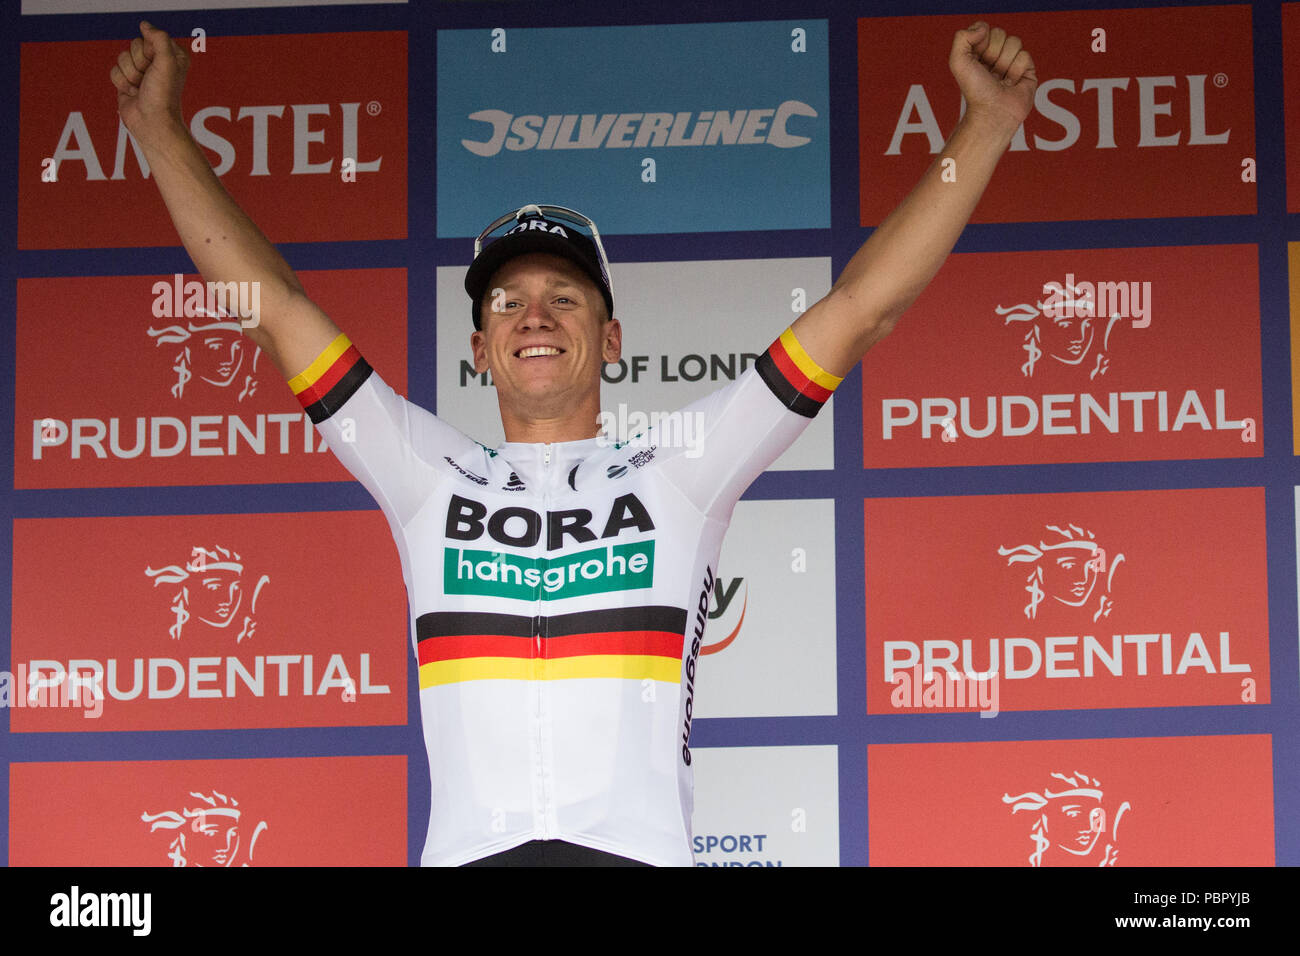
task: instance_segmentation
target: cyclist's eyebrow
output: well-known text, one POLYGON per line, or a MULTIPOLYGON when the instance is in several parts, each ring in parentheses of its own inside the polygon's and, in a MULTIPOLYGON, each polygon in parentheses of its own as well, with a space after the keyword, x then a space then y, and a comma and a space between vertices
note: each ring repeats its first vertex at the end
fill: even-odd
MULTIPOLYGON (((575 290, 582 292, 584 288, 580 280, 566 276, 560 276, 549 279, 546 287, 548 291, 561 290, 575 290)), ((517 288, 519 284, 518 278, 499 284, 499 287, 508 292, 517 288)), ((492 290, 488 290, 489 297, 492 290)))

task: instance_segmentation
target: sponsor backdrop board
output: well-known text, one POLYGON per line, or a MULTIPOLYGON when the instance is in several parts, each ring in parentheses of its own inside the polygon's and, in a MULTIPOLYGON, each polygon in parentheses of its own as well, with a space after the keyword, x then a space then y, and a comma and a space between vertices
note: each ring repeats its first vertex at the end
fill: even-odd
POLYGON ((100 731, 395 724, 405 723, 408 648, 400 565, 378 512, 325 513, 21 519, 14 523, 13 673, 26 666, 27 705, 11 709, 10 731, 100 731), (350 581, 322 575, 320 565, 303 555, 346 555, 370 572, 350 581))
POLYGON ((698 669, 699 704, 696 713, 702 717, 792 716, 836 713, 836 642, 834 547, 835 524, 833 500, 740 501, 719 559, 717 581, 698 669))
MULTIPOLYGON (((406 238, 407 224, 407 35, 403 32, 350 31, 337 33, 205 36, 205 51, 194 50, 184 93, 185 119, 232 197, 257 213, 258 225, 274 243, 406 238), (278 66, 272 76, 240 65, 272 62, 278 66), (343 163, 353 159, 356 175, 346 178, 343 163)), ((106 73, 125 44, 121 38, 103 37, 92 41, 21 43, 20 96, 22 115, 17 154, 19 165, 33 171, 34 188, 18 191, 18 247, 25 249, 110 248, 180 244, 139 148, 119 122, 106 73), (39 171, 54 170, 55 181, 41 181, 39 171)), ((168 32, 191 32, 192 14, 168 32)))
MULTIPOLYGON (((1270 703, 1263 493, 1259 488, 1166 491, 914 498, 867 501, 865 522, 869 712, 918 712, 918 708, 947 710, 958 678, 967 685, 966 710, 1033 710, 1190 705, 1253 705, 1270 703), (906 604, 869 599, 899 580, 937 600, 906 604), (989 675, 996 706, 971 707, 969 674, 989 675), (945 694, 944 707, 927 698, 926 690, 945 694)), ((977 704, 986 692, 975 685, 977 704)))
POLYGON ((870 864, 886 866, 1268 866, 1274 864, 1272 737, 1259 735, 868 745, 870 864))
MULTIPOLYGON (((1251 214, 1256 210, 1255 181, 1243 179, 1242 157, 1255 157, 1255 101, 1251 6, 1239 5, 1002 13, 995 22, 1021 39, 1034 56, 1038 80, 1034 110, 1020 129, 973 218, 977 222, 1014 222, 1251 214)), ((877 225, 932 160, 960 115, 963 105, 946 66, 954 32, 973 22, 969 12, 954 16, 862 18, 858 23, 859 139, 862 225, 877 225), (900 69, 896 58, 880 55, 880 49, 907 49, 907 69, 900 69)))
POLYGON ((581 28, 439 31, 437 52, 438 236, 475 236, 485 226, 481 197, 489 194, 501 207, 581 195, 583 208, 608 233, 662 233, 825 228, 830 225, 827 21, 805 20, 581 28), (780 194, 780 202, 735 202, 736 196, 763 196, 780 194))
MULTIPOLYGON (((717 566, 696 708, 698 864, 861 865, 871 862, 1049 865, 1112 848, 1107 863, 1300 863, 1300 591, 1294 545, 1300 496, 1300 237, 1286 213, 1300 211, 1300 4, 1262 1, 985 14, 1026 41, 1042 81, 1031 113, 936 281, 738 505, 717 566), (1057 807, 1048 791, 1091 798, 1072 846, 1036 852, 1033 825, 1057 807), (1217 820, 1240 816, 1241 840, 1228 842, 1217 820)), ((0 10, 16 81, 9 102, 8 289, 0 357, 13 411, 0 421, 3 526, 0 697, 4 726, 1 863, 101 862, 89 821, 115 813, 109 863, 197 863, 202 842, 232 865, 419 863, 430 799, 401 569, 382 515, 308 427, 278 368, 186 282, 198 280, 136 145, 119 124, 107 73, 138 19, 85 2, 29 0, 0 10), (49 792, 70 794, 66 843, 37 821, 49 792), (294 836, 328 804, 334 841, 294 836), (357 793, 383 812, 353 811, 357 793)), ((179 2, 149 2, 150 18, 191 50, 182 114, 223 183, 387 383, 492 448, 503 439, 493 386, 467 368, 471 320, 461 285, 473 237, 499 213, 536 201, 587 212, 607 235, 625 362, 605 369, 605 425, 625 437, 732 380, 821 295, 932 162, 963 111, 947 62, 954 32, 976 16, 954 0, 915 13, 829 0, 811 18, 792 0, 719 18, 678 0, 635 11, 590 0, 502 12, 481 4, 179 2)))
POLYGON ((829 746, 743 747, 695 749, 696 786, 693 846, 696 866, 834 866, 839 864, 839 811, 837 799, 837 748, 829 746))
MULTIPOLYGON (((14 417, 14 486, 21 488, 114 487, 137 485, 194 485, 346 480, 350 477, 324 445, 275 365, 242 333, 237 320, 209 311, 207 287, 194 275, 20 279, 18 290, 17 378, 14 417)), ((300 273, 307 294, 342 327, 375 368, 400 392, 406 389, 406 270, 379 269, 300 273)), ((250 286, 213 294, 213 305, 238 297, 253 304, 262 294, 250 286)))
POLYGON ((1265 428, 1262 413, 1257 249, 1237 245, 954 255, 908 314, 906 332, 883 341, 863 362, 863 442, 865 467, 891 467, 1245 457, 1262 456, 1265 428))
POLYGON ((186 866, 392 866, 404 863, 407 771, 405 756, 68 762, 13 764, 9 774, 11 865, 87 867, 186 866))

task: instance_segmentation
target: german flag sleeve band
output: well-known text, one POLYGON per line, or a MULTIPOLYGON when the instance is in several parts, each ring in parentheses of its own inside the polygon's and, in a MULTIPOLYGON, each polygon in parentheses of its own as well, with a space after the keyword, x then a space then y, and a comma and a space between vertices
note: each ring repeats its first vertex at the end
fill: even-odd
POLYGON ((788 328, 757 361, 756 370, 775 396, 794 412, 809 418, 814 417, 842 380, 821 368, 808 354, 788 328))
POLYGON ((346 335, 341 333, 304 371, 290 380, 288 384, 315 425, 326 420, 346 402, 366 380, 372 369, 346 335))

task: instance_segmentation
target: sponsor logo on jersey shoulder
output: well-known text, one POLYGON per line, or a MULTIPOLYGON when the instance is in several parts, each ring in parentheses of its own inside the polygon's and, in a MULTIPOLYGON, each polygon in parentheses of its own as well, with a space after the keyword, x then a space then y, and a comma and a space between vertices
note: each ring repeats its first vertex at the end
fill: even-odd
POLYGON ((655 455, 656 447, 652 447, 636 452, 627 459, 629 465, 639 469, 645 466, 651 462, 655 455))
POLYGON ((444 461, 451 466, 454 471, 474 484, 481 486, 487 485, 489 480, 465 469, 448 456, 444 456, 444 461))

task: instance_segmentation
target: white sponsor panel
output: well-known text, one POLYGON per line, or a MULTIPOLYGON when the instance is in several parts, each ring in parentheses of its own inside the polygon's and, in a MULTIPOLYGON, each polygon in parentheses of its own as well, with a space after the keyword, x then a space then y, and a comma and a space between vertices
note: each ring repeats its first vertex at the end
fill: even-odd
POLYGON ((838 786, 838 758, 836 746, 795 747, 694 748, 695 802, 693 817, 693 853, 696 866, 839 866, 838 786))
POLYGON ((743 500, 738 503, 721 551, 698 670, 697 717, 730 717, 832 715, 837 712, 834 501, 827 499, 805 500, 743 500))
MULTIPOLYGON (((610 420, 635 430, 640 423, 677 410, 727 384, 748 367, 808 307, 828 291, 832 282, 830 258, 639 263, 611 265, 616 317, 623 323, 623 365, 607 367, 601 398, 610 420)), ((504 440, 495 391, 473 372, 469 339, 473 329, 469 300, 463 288, 465 267, 440 267, 437 271, 437 412, 444 420, 491 448, 504 440)), ((771 467, 778 470, 833 469, 833 397, 798 439, 771 467)))

